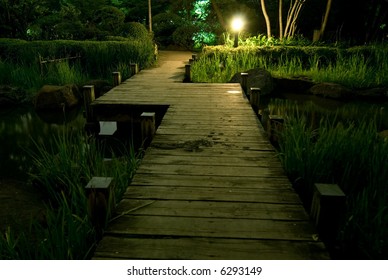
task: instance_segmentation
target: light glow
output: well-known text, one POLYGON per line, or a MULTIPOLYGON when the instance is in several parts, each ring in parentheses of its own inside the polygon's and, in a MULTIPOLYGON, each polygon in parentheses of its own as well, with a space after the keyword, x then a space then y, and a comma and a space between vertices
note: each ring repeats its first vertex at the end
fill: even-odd
POLYGON ((240 17, 235 17, 232 21, 232 29, 234 32, 238 32, 241 31, 244 25, 244 22, 242 18, 240 17))

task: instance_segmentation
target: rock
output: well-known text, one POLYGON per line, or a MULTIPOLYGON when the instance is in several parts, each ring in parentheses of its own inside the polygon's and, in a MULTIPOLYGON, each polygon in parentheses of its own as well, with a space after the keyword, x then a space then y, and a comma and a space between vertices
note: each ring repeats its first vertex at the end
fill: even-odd
MULTIPOLYGON (((248 76, 247 83, 248 89, 252 87, 260 88, 261 90, 261 94, 263 95, 267 95, 271 94, 274 88, 274 84, 272 76, 267 70, 258 68, 257 68, 249 70, 245 72, 249 74, 248 76)), ((230 83, 241 83, 242 79, 241 78, 241 73, 237 73, 231 78, 230 83)))
POLYGON ((334 99, 351 99, 355 97, 355 94, 349 89, 341 85, 333 83, 318 83, 310 88, 309 92, 315 95, 316 95, 334 99))
POLYGON ((273 78, 275 86, 275 91, 278 92, 290 92, 298 94, 306 94, 311 87, 315 85, 315 83, 310 79, 306 77, 300 76, 302 77, 282 78, 273 78))
POLYGON ((35 98, 35 108, 39 110, 55 110, 59 109, 63 110, 63 108, 71 108, 77 105, 79 101, 79 91, 77 86, 75 85, 56 86, 52 85, 45 85, 40 89, 35 98))
POLYGON ((356 91, 356 94, 358 98, 365 99, 384 99, 388 98, 388 89, 386 88, 372 88, 368 89, 361 89, 356 91))

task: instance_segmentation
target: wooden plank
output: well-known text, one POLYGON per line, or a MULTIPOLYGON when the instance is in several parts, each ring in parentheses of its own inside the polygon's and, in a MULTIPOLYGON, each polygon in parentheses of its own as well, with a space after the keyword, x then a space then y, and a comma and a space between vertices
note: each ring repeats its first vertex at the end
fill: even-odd
POLYGON ((184 128, 179 131, 171 127, 167 127, 163 125, 157 129, 157 135, 191 135, 194 137, 196 136, 217 137, 221 136, 226 137, 244 137, 257 139, 259 141, 267 141, 268 143, 268 138, 261 133, 256 129, 255 130, 249 129, 245 129, 241 128, 233 130, 231 129, 222 129, 224 130, 218 129, 218 130, 213 127, 210 130, 208 127, 202 128, 197 127, 196 129, 190 129, 184 128))
POLYGON ((317 233, 309 221, 256 220, 246 219, 221 219, 213 218, 166 216, 123 216, 111 222, 106 230, 106 234, 139 237, 143 236, 188 237, 234 238, 245 239, 261 239, 284 240, 295 240, 313 242, 313 236, 317 233))
POLYGON ((192 175, 178 175, 172 176, 168 174, 148 174, 144 176, 140 174, 136 174, 133 179, 131 185, 128 190, 130 191, 134 186, 142 187, 147 186, 151 186, 180 187, 194 187, 229 188, 234 189, 238 188, 239 190, 248 188, 249 189, 275 189, 281 192, 292 189, 291 183, 289 181, 286 177, 278 177, 274 178, 270 177, 247 177, 241 180, 241 177, 235 176, 228 176, 227 178, 216 176, 192 175))
POLYGON ((286 175, 281 167, 260 167, 222 166, 213 166, 209 165, 205 166, 199 166, 193 165, 191 166, 171 164, 170 165, 148 164, 144 165, 143 163, 138 169, 136 173, 139 174, 150 173, 154 174, 157 173, 161 174, 180 175, 192 175, 215 176, 222 176, 226 177, 230 176, 251 177, 277 177, 286 175))
POLYGON ((213 156, 200 156, 201 153, 197 153, 194 155, 181 154, 175 155, 157 154, 153 153, 151 157, 146 159, 148 164, 163 165, 189 165, 212 166, 252 167, 270 167, 283 168, 279 160, 275 158, 271 158, 267 157, 266 158, 254 157, 231 157, 223 156, 225 157, 213 156))
MULTIPOLYGON (((251 149, 239 148, 241 149, 234 149, 230 147, 226 150, 225 148, 219 149, 213 146, 212 149, 205 149, 199 153, 195 153, 195 157, 213 157, 236 158, 254 158, 260 160, 279 161, 278 155, 274 152, 274 148, 272 146, 268 146, 262 145, 267 148, 262 150, 257 150, 253 152, 251 149)), ((162 144, 159 149, 157 145, 146 148, 148 149, 145 152, 145 157, 152 157, 155 155, 176 156, 181 155, 186 156, 190 154, 186 151, 182 148, 172 147, 170 149, 164 148, 162 144)), ((191 152, 190 156, 194 156, 191 152)))
POLYGON ((117 215, 169 216, 192 217, 221 218, 234 218, 257 219, 290 220, 295 221, 308 220, 309 217, 300 204, 281 204, 259 203, 235 202, 194 201, 160 200, 149 200, 127 199, 123 199, 116 208, 117 215))
POLYGON ((94 259, 158 259, 210 260, 303 260, 330 259, 325 249, 321 242, 290 241, 284 240, 262 240, 238 239, 210 238, 185 238, 181 237, 171 238, 142 238, 134 237, 126 239, 116 236, 107 236, 99 243, 99 250, 94 254, 94 259))
POLYGON ((252 146, 260 145, 264 144, 268 144, 268 140, 261 137, 259 135, 255 136, 238 136, 220 135, 216 135, 209 133, 201 137, 197 135, 183 134, 179 134, 175 135, 158 133, 155 137, 155 143, 161 142, 165 143, 181 141, 180 142, 201 142, 207 143, 212 145, 226 143, 224 144, 235 143, 246 143, 252 146))
POLYGON ((156 138, 152 143, 152 147, 160 149, 173 150, 178 149, 182 149, 188 152, 193 152, 197 153, 201 152, 206 151, 217 153, 227 153, 228 148, 229 149, 247 150, 254 151, 273 151, 273 147, 272 147, 267 143, 254 143, 222 142, 204 142, 203 140, 183 141, 174 141, 166 142, 160 141, 156 138))
POLYGON ((131 185, 124 194, 124 198, 133 199, 171 200, 205 201, 223 201, 244 202, 267 203, 296 204, 300 204, 300 200, 296 193, 290 189, 281 191, 267 188, 248 188, 241 189, 235 188, 224 188, 220 187, 216 188, 195 187, 186 187, 174 186, 176 187, 154 185, 150 186, 131 185))

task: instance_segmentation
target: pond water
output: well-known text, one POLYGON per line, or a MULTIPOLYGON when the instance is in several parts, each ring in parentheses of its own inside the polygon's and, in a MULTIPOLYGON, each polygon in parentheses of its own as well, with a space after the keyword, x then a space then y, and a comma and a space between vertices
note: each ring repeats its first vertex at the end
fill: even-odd
POLYGON ((74 127, 74 129, 84 129, 85 121, 82 112, 82 108, 78 107, 67 112, 51 113, 38 113, 31 107, 0 109, 0 141, 1 145, 0 152, 0 178, 26 179, 31 163, 30 153, 35 150, 37 143, 48 143, 60 131, 66 127, 74 127))
POLYGON ((353 118, 371 118, 375 112, 379 113, 381 117, 380 130, 388 130, 388 100, 355 100, 347 101, 324 98, 318 96, 294 93, 290 92, 286 92, 277 95, 276 97, 264 97, 260 102, 260 108, 263 109, 268 108, 270 103, 274 108, 277 102, 273 102, 277 99, 286 100, 297 103, 299 108, 302 110, 307 107, 310 109, 314 108, 323 114, 328 113, 334 113, 337 109, 347 113, 353 118))

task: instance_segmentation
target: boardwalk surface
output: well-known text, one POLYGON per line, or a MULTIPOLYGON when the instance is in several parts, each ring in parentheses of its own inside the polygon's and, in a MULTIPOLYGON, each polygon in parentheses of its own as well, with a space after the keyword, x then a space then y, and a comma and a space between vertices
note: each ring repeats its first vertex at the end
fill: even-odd
POLYGON ((146 151, 143 161, 117 209, 119 216, 110 223, 95 252, 94 259, 326 259, 328 256, 322 243, 314 240, 315 230, 283 170, 256 117, 238 84, 204 84, 182 83, 185 62, 192 56, 188 53, 176 53, 171 57, 162 52, 163 63, 157 68, 144 70, 94 102, 97 107, 106 104, 129 104, 134 107, 161 105, 169 106, 150 146, 146 151))

